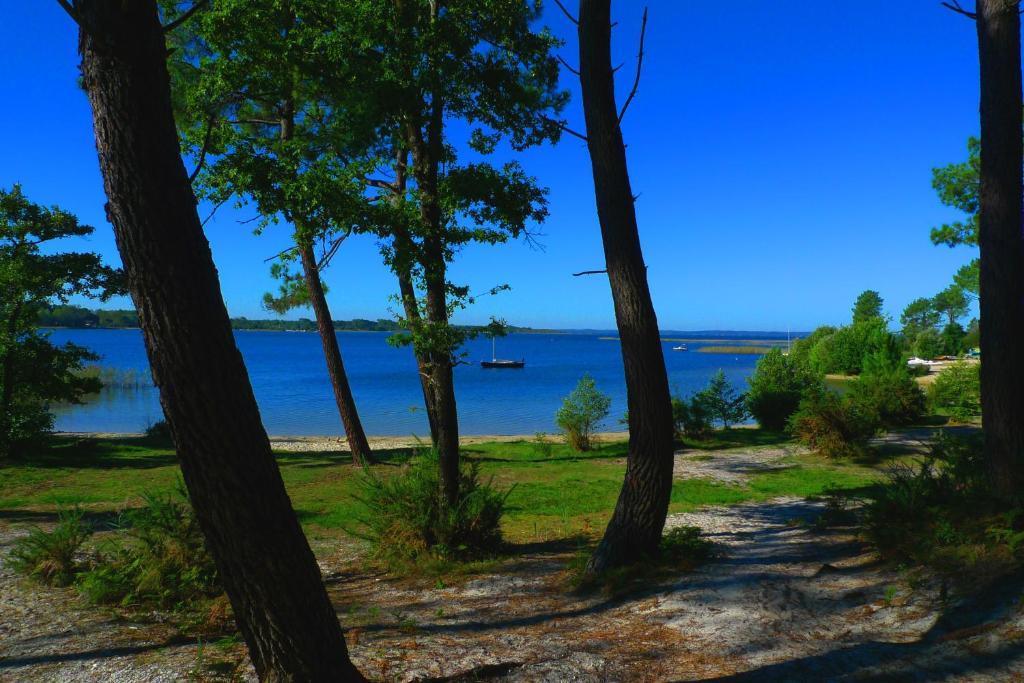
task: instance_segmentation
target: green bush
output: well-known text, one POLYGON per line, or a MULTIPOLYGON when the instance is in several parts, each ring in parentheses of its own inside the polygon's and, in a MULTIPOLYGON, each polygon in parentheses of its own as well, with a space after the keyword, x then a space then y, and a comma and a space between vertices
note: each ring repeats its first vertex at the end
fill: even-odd
POLYGON ((172 439, 169 425, 165 420, 161 419, 147 426, 144 432, 146 438, 153 441, 160 442, 170 442, 172 439))
POLYGON ((868 439, 877 432, 878 422, 876 415, 866 411, 849 398, 839 396, 831 392, 822 392, 802 400, 797 412, 790 417, 788 430, 804 444, 819 454, 830 458, 855 457, 865 454, 868 439))
POLYGON ((914 466, 904 465, 894 468, 885 484, 876 490, 865 510, 865 530, 884 557, 903 563, 925 566, 977 588, 1024 565, 1024 510, 1001 507, 989 486, 983 451, 982 437, 978 436, 966 438, 940 436, 933 445, 928 457, 914 466))
POLYGON ((659 543, 659 561, 678 567, 693 568, 711 558, 713 546, 712 542, 707 539, 699 527, 689 526, 679 526, 665 531, 659 543))
POLYGON ((83 521, 83 512, 76 510, 62 510, 58 516, 58 522, 52 531, 46 531, 40 528, 33 528, 28 535, 20 538, 15 541, 7 563, 12 569, 48 585, 65 586, 72 582, 79 568, 75 558, 83 544, 93 532, 83 521))
POLYGON ((926 359, 931 359, 944 354, 945 348, 945 342, 941 334, 935 329, 930 328, 920 332, 913 341, 911 347, 911 351, 914 356, 926 359))
POLYGON ((873 318, 850 325, 838 328, 830 335, 823 336, 808 352, 808 359, 811 366, 816 372, 823 374, 837 374, 856 375, 862 371, 865 356, 876 348, 876 344, 888 334, 885 320, 880 318, 873 318))
POLYGON ((722 423, 723 427, 727 429, 733 424, 741 422, 746 418, 748 414, 745 403, 746 399, 745 395, 738 394, 725 377, 724 371, 719 369, 706 386, 700 393, 703 402, 706 406, 711 418, 722 423))
POLYGON ((357 499, 366 507, 366 513, 358 521, 361 528, 351 531, 357 536, 369 541, 375 557, 393 569, 402 569, 426 557, 467 558, 497 550, 502 544, 500 524, 507 498, 512 489, 502 492, 493 487, 491 482, 484 483, 480 481, 477 463, 463 464, 459 485, 459 503, 453 508, 447 505, 442 495, 439 460, 436 451, 431 450, 417 456, 398 474, 385 478, 366 469, 360 479, 357 499))
POLYGON ((939 374, 930 388, 930 398, 933 408, 947 412, 953 420, 960 422, 968 422, 981 415, 980 364, 961 361, 950 365, 939 374))
POLYGON ((919 420, 925 412, 925 394, 910 374, 900 352, 896 339, 890 336, 876 350, 865 357, 862 374, 849 384, 847 396, 862 414, 875 414, 881 425, 887 427, 910 424, 919 420))
POLYGON ((821 376, 812 370, 807 363, 800 361, 798 357, 784 355, 780 349, 772 349, 759 360, 754 373, 748 380, 750 387, 746 395, 746 405, 750 413, 763 428, 778 431, 785 428, 788 419, 797 409, 800 403, 805 397, 823 392, 824 386, 821 376))
POLYGON ((112 542, 89 571, 79 577, 79 588, 90 601, 97 603, 118 603, 122 605, 151 606, 168 609, 188 610, 208 599, 218 596, 222 590, 213 561, 206 549, 204 539, 182 486, 175 494, 146 494, 144 507, 124 513, 117 527, 124 532, 124 538, 112 542))
POLYGON ((563 401, 562 405, 556 413, 556 423, 565 434, 569 445, 576 451, 588 451, 592 448, 591 437, 594 430, 608 415, 611 403, 610 397, 598 390, 595 382, 589 374, 584 374, 575 388, 563 401))
POLYGON ((673 420, 675 428, 676 437, 680 439, 684 437, 697 440, 703 440, 709 437, 712 431, 712 420, 711 413, 702 395, 698 393, 687 399, 673 395, 672 402, 673 420))

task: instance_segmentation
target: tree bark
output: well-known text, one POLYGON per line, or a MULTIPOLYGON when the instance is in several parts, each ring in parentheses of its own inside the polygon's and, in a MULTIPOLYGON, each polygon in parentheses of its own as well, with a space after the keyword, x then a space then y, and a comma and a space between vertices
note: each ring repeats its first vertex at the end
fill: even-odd
MULTIPOLYGON (((412 264, 415 260, 413 242, 407 230, 402 226, 395 226, 393 241, 393 268, 398 280, 400 295, 406 319, 414 329, 422 323, 418 300, 412 277, 412 264)), ((429 361, 425 354, 413 344, 413 348, 431 436, 432 445, 436 448, 438 444, 437 419, 437 411, 430 382, 429 361)), ((407 189, 408 175, 408 151, 400 146, 396 151, 395 181, 393 187, 393 201, 397 203, 403 200, 407 189)))
POLYGON ((241 356, 235 344, 213 260, 196 211, 195 201, 181 157, 171 107, 165 43, 155 0, 78 0, 73 7, 82 27, 79 37, 82 79, 92 108, 96 143, 108 202, 107 209, 139 319, 154 379, 179 456, 183 478, 258 675, 264 681, 364 681, 350 661, 343 634, 321 580, 320 572, 293 510, 271 450, 241 356))
MULTIPOLYGON (((454 383, 452 350, 443 339, 447 337, 449 329, 443 214, 439 201, 439 167, 443 149, 443 105, 439 86, 431 92, 426 137, 420 124, 418 110, 414 117, 415 122, 407 126, 408 143, 412 154, 414 171, 420 196, 420 217, 425 230, 420 258, 425 282, 425 303, 427 322, 432 332, 433 345, 426 353, 429 359, 430 386, 434 410, 435 447, 439 456, 441 484, 446 504, 456 506, 459 496, 459 431, 454 383)), ((433 3, 431 12, 437 12, 437 4, 433 3)))
POLYGON ((979 213, 982 416, 986 455, 993 484, 1004 499, 1019 498, 1024 480, 1024 356, 1020 355, 1019 342, 1024 336, 1024 235, 1022 231, 1022 113, 1021 52, 1019 4, 1009 0, 978 0, 976 7, 980 66, 981 182, 979 213))
POLYGON ((591 157, 597 207, 625 370, 630 437, 625 479, 613 516, 601 541, 587 565, 587 572, 599 572, 656 554, 666 518, 671 490, 674 446, 670 396, 658 325, 648 286, 615 98, 610 51, 610 0, 580 0, 578 26, 580 53, 580 74, 589 153, 591 157))
POLYGON ((324 293, 314 252, 311 245, 303 245, 301 249, 301 259, 306 283, 311 305, 314 311, 328 371, 338 410, 341 417, 354 464, 359 465, 368 463, 372 457, 370 447, 360 420, 344 366, 331 315, 324 293))

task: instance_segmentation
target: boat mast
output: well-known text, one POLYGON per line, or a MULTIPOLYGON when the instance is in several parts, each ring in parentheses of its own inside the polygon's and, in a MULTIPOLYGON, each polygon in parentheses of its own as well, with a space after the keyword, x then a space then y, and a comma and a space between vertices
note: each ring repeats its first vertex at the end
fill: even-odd
POLYGON ((496 336, 492 334, 492 361, 496 361, 496 349, 495 351, 496 336))

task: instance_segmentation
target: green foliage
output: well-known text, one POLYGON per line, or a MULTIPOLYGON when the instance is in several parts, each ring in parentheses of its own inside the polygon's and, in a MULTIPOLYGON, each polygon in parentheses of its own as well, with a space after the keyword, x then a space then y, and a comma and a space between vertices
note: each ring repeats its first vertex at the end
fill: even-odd
POLYGON ((964 289, 954 283, 934 296, 933 301, 933 305, 935 310, 946 317, 948 324, 952 325, 959 319, 967 315, 969 308, 969 300, 964 289))
POLYGON ((970 422, 981 414, 980 364, 962 361, 950 365, 939 374, 930 388, 930 398, 933 408, 946 412, 954 420, 960 422, 970 422))
POLYGON ((575 388, 563 401, 555 416, 556 423, 563 432, 572 448, 581 452, 590 450, 592 446, 591 437, 594 430, 608 415, 611 403, 611 398, 597 389, 594 379, 588 374, 584 374, 575 388))
POLYGON ((512 489, 503 492, 494 488, 491 482, 480 482, 478 463, 464 464, 461 469, 459 503, 453 508, 447 505, 441 491, 439 460, 435 451, 428 451, 415 457, 400 473, 393 476, 379 476, 370 469, 365 470, 358 483, 358 499, 364 504, 366 513, 358 519, 361 528, 351 532, 371 542, 374 557, 392 569, 402 570, 431 558, 447 558, 466 559, 497 551, 502 544, 501 521, 507 499, 512 489))
POLYGON ((144 507, 123 513, 118 526, 124 537, 111 542, 88 571, 81 574, 77 583, 83 594, 93 603, 115 603, 125 606, 151 606, 166 609, 189 610, 220 594, 222 590, 213 561, 206 549, 205 542, 184 489, 180 484, 173 494, 144 494, 144 507))
POLYGON ((172 437, 170 427, 166 420, 161 419, 147 426, 144 432, 146 438, 153 441, 167 443, 171 443, 172 437))
POLYGON ((893 469, 886 484, 878 489, 866 509, 865 526, 868 535, 885 557, 901 562, 921 565, 970 585, 973 590, 1019 568, 1024 558, 1024 516, 1020 508, 1002 508, 989 486, 981 435, 965 439, 940 435, 925 459, 913 466, 903 465, 893 469))
POLYGON ((931 230, 931 239, 934 244, 952 247, 960 245, 978 246, 978 216, 980 192, 980 139, 971 136, 968 140, 968 158, 966 162, 956 163, 932 170, 932 185, 944 205, 960 210, 968 216, 966 220, 945 224, 931 230))
POLYGON ((914 356, 926 359, 931 359, 944 354, 945 350, 945 341, 940 333, 934 329, 929 329, 921 332, 911 341, 911 351, 914 356))
POLYGON ((902 331, 905 338, 913 340, 925 331, 933 330, 939 323, 941 315, 935 308, 933 299, 921 297, 910 302, 905 308, 901 315, 902 331))
POLYGON ((746 404, 750 413, 763 428, 777 431, 785 428, 788 419, 797 409, 803 398, 825 391, 821 375, 812 370, 810 366, 797 357, 784 355, 780 349, 772 349, 760 359, 753 374, 748 380, 750 387, 746 395, 746 404))
POLYGON ((684 398, 677 396, 672 397, 673 420, 676 436, 679 440, 684 438, 702 441, 708 438, 712 431, 712 419, 711 412, 702 393, 699 392, 688 398, 684 398))
POLYGON ((965 342, 967 334, 966 330, 957 322, 951 322, 944 327, 941 334, 943 345, 943 351, 944 355, 958 356, 966 351, 965 342))
POLYGON ((914 423, 923 416, 925 408, 925 394, 911 376, 903 359, 896 339, 889 335, 877 342, 875 350, 865 356, 863 372, 849 386, 847 396, 860 414, 874 416, 882 426, 889 427, 914 423))
POLYGON ((723 370, 719 369, 706 386, 700 393, 702 401, 706 407, 711 419, 719 421, 727 429, 733 424, 741 422, 747 417, 746 399, 745 395, 737 393, 727 380, 723 370))
POLYGON ((28 201, 18 184, 10 190, 0 190, 0 290, 5 294, 0 300, 0 458, 23 448, 52 426, 49 405, 54 402, 77 402, 85 393, 93 393, 99 389, 97 380, 79 375, 82 361, 97 359, 86 349, 69 343, 59 347, 50 343, 47 334, 38 330, 40 312, 49 310, 54 302, 65 303, 73 295, 104 297, 121 290, 119 273, 101 264, 99 255, 90 253, 54 253, 53 244, 63 238, 87 236, 93 232, 93 227, 80 224, 74 216, 56 207, 46 208, 28 201))
POLYGON ((29 533, 15 541, 7 561, 8 567, 48 585, 65 586, 71 584, 79 568, 76 558, 83 543, 88 539, 92 532, 91 528, 83 522, 83 514, 80 509, 58 511, 58 524, 49 532, 38 527, 31 529, 29 533))
POLYGON ((789 430, 804 444, 820 455, 830 458, 858 457, 865 453, 868 439, 877 432, 878 425, 877 416, 849 398, 839 396, 832 392, 822 392, 802 400, 798 409, 789 419, 789 430))
POLYGON ((870 321, 876 318, 882 318, 882 312, 883 300, 879 292, 872 290, 866 290, 860 294, 856 300, 852 310, 852 322, 855 324, 870 321))
POLYGON ((878 317, 839 328, 831 335, 823 337, 809 351, 810 364, 818 372, 824 374, 838 374, 855 375, 861 372, 865 355, 872 351, 875 344, 887 334, 887 325, 884 319, 878 317))

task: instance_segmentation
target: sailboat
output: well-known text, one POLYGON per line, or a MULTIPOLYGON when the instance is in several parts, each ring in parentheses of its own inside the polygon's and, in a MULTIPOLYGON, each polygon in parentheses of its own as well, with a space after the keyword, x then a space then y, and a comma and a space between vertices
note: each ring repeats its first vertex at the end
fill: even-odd
POLYGON ((496 358, 496 336, 492 334, 492 359, 489 361, 480 361, 481 367, 487 369, 522 369, 525 365, 525 360, 502 360, 496 358))

